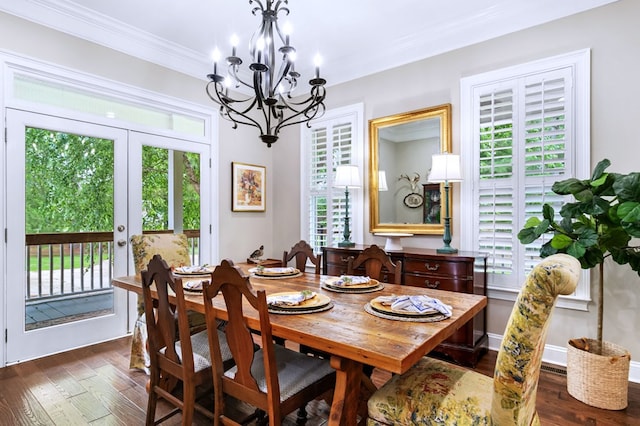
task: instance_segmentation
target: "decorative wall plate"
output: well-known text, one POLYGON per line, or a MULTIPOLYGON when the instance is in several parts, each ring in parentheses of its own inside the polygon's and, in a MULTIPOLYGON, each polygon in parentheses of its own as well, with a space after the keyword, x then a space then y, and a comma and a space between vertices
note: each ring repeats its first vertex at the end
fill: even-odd
POLYGON ((404 203, 407 207, 412 208, 417 208, 423 205, 424 199, 422 195, 417 193, 409 193, 404 199, 404 203))

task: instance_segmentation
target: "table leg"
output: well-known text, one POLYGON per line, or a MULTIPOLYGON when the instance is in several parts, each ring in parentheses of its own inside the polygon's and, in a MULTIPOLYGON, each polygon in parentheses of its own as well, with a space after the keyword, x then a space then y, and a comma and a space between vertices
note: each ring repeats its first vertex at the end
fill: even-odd
POLYGON ((354 426, 357 424, 357 415, 359 402, 362 370, 362 364, 352 360, 342 358, 335 356, 331 356, 330 364, 336 371, 336 381, 334 394, 328 423, 329 425, 354 426))

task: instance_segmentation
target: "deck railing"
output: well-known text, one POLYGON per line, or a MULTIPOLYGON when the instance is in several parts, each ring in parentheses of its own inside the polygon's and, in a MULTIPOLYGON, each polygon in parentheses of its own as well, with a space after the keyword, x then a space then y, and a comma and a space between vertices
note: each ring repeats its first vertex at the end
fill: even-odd
MULTIPOLYGON (((62 297, 69 297, 107 291, 111 289, 111 280, 113 276, 113 232, 86 232, 76 233, 26 234, 26 263, 28 272, 26 278, 27 291, 26 296, 27 301, 38 301, 62 297)), ((193 264, 197 264, 199 259, 199 242, 200 234, 199 230, 187 230, 183 232, 188 236, 191 259, 193 264)), ((170 233, 174 231, 146 231, 143 233, 170 233)))

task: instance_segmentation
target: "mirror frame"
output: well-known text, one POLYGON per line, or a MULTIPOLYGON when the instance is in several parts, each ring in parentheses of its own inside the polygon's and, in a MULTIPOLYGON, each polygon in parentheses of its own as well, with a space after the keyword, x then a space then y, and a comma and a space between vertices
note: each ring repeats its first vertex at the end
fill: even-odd
MULTIPOLYGON (((379 223, 379 208, 378 185, 379 155, 378 146, 379 131, 383 128, 431 118, 440 118, 441 125, 440 130, 440 152, 451 152, 451 103, 369 120, 369 206, 370 210, 369 227, 371 233, 407 233, 419 235, 444 235, 445 202, 441 207, 441 220, 439 224, 429 224, 383 223, 379 223)), ((441 199, 445 200, 444 184, 440 184, 441 199)), ((449 204, 449 216, 453 216, 450 191, 449 204)))

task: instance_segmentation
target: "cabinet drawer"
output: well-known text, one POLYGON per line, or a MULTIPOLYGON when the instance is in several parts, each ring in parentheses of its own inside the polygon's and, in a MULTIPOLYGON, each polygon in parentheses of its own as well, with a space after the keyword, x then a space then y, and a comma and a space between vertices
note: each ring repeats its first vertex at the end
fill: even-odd
POLYGON ((432 275, 424 275, 410 274, 404 274, 404 284, 412 286, 459 292, 466 293, 473 293, 473 281, 461 278, 447 277, 432 275))
POLYGON ((326 261, 328 265, 340 265, 344 264, 346 268, 349 256, 357 257, 360 252, 338 251, 326 251, 326 261))
POLYGON ((462 277, 467 278, 469 267, 469 263, 465 262, 445 261, 437 259, 431 259, 427 258, 423 259, 413 258, 406 258, 403 267, 406 272, 425 273, 431 275, 441 275, 451 277, 462 277))

